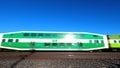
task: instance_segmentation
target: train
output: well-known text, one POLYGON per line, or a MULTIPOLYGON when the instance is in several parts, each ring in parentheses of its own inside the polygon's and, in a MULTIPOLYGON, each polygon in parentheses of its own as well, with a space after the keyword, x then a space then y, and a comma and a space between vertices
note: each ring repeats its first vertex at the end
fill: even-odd
POLYGON ((85 32, 61 32, 39 31, 20 31, 16 32, 12 32, 4 33, 0 33, 0 49, 6 49, 20 51, 28 51, 32 50, 39 51, 90 51, 99 50, 114 49, 114 50, 117 49, 119 50, 120 48, 120 34, 110 35, 106 35, 93 33, 85 32))

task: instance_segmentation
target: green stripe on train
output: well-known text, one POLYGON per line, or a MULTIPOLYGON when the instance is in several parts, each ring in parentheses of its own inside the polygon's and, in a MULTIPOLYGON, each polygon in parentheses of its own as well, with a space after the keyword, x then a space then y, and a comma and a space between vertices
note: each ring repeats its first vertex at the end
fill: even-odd
MULTIPOLYGON (((29 36, 24 36, 25 33, 12 33, 10 34, 5 34, 4 33, 3 38, 41 38, 45 39, 43 38, 48 39, 48 38, 51 39, 61 39, 65 38, 66 35, 70 35, 67 33, 29 33, 29 36), (32 34, 36 34, 36 36, 32 36, 32 34), (39 34, 43 34, 43 36, 39 36, 39 34), (56 34, 56 35, 55 36, 55 34, 56 34)), ((76 39, 103 39, 103 36, 96 35, 90 34, 83 34, 76 33, 72 34, 74 35, 76 39)))
POLYGON ((120 43, 111 43, 110 46, 110 48, 120 48, 120 43))

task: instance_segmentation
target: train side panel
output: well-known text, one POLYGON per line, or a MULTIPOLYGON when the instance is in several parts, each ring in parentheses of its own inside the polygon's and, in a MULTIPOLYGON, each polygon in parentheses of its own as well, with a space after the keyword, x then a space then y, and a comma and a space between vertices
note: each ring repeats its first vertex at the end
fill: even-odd
POLYGON ((96 34, 86 33, 59 33, 56 32, 52 33, 48 32, 50 33, 36 32, 19 32, 15 33, 12 33, 4 34, 2 37, 1 43, 1 47, 4 48, 18 50, 52 50, 59 51, 63 50, 66 51, 64 50, 71 51, 84 51, 95 50, 108 48, 108 43, 107 36, 105 35, 96 34))

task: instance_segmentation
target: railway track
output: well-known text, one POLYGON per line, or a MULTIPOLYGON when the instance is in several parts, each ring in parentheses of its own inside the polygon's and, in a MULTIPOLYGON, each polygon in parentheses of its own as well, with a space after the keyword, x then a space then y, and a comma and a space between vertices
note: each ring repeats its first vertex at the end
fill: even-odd
POLYGON ((9 60, 14 59, 18 59, 22 58, 27 59, 37 59, 35 60, 40 59, 120 59, 120 52, 92 52, 94 53, 86 52, 0 52, 0 60, 7 59, 9 60))
POLYGON ((120 52, 103 52, 105 53, 101 52, 100 53, 98 52, 93 53, 87 52, 0 52, 0 67, 3 68, 120 68, 120 52))

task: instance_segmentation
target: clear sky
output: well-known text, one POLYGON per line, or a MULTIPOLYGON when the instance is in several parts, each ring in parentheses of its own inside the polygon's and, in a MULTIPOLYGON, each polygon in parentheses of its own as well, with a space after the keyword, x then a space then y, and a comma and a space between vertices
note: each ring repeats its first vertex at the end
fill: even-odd
POLYGON ((120 0, 0 0, 0 33, 6 32, 23 31, 47 31, 72 32, 89 32, 103 34, 120 34, 120 0))

